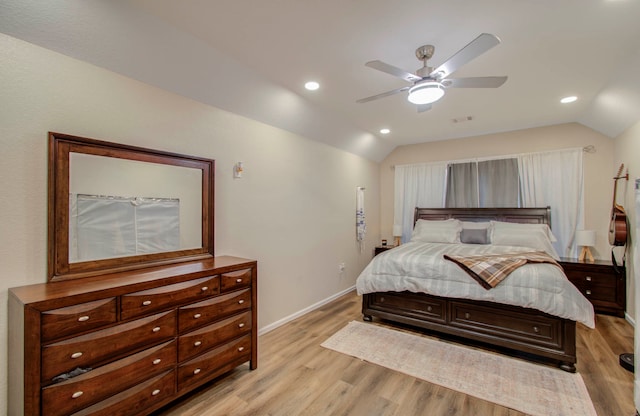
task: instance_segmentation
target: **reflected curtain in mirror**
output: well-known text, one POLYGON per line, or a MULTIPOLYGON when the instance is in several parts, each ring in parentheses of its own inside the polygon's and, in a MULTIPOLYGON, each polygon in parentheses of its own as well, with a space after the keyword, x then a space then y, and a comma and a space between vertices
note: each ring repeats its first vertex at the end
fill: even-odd
POLYGON ((70 198, 70 262, 75 262, 180 250, 180 199, 105 196, 95 195, 72 194, 70 198))

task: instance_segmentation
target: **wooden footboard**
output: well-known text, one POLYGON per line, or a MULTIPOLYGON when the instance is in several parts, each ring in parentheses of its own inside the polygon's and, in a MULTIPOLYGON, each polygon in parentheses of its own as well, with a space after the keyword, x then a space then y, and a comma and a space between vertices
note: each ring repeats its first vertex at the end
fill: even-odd
POLYGON ((567 372, 576 372, 576 323, 570 320, 559 318, 536 310, 488 302, 443 298, 420 293, 404 292, 382 292, 363 295, 362 312, 366 321, 370 321, 374 317, 418 327, 461 338, 466 340, 501 348, 510 351, 532 355, 531 359, 557 365, 567 372))

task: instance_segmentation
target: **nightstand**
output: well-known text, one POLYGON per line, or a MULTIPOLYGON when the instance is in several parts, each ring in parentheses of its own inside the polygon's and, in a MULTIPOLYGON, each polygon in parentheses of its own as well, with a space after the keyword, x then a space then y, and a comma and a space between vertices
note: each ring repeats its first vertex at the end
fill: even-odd
POLYGON ((616 272, 611 261, 607 260, 597 260, 593 263, 586 262, 582 262, 576 259, 565 258, 561 258, 560 263, 569 279, 593 305, 596 313, 602 313, 615 315, 620 317, 624 317, 626 306, 626 272, 623 266, 618 267, 619 273, 616 272))
POLYGON ((389 250, 396 247, 397 246, 392 245, 389 245, 385 246, 376 246, 374 250, 374 256, 375 256, 387 250, 389 250))

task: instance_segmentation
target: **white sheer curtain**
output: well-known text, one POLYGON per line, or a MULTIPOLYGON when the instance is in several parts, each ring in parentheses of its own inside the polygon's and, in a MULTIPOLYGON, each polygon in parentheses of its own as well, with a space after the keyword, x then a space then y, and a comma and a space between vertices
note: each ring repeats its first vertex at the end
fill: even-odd
POLYGON ((447 162, 438 162, 425 164, 405 165, 395 166, 394 230, 394 236, 401 235, 403 242, 409 241, 412 233, 414 211, 416 207, 430 207, 437 208, 444 207, 445 187, 446 182, 447 162))
POLYGON ((580 148, 548 152, 518 155, 518 161, 522 202, 522 207, 538 207, 551 206, 551 212, 552 230, 558 241, 554 245, 560 256, 569 257, 576 257, 576 247, 574 242, 575 230, 583 225, 584 198, 583 193, 583 152, 580 148))

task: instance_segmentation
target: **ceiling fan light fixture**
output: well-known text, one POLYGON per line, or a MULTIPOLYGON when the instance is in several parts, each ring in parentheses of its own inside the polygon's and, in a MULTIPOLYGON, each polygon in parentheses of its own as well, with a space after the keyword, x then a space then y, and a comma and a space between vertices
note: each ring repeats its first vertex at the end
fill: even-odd
POLYGON ((408 100, 411 103, 419 105, 430 104, 439 100, 443 96, 445 92, 442 84, 436 81, 427 81, 415 85, 409 89, 408 100))

